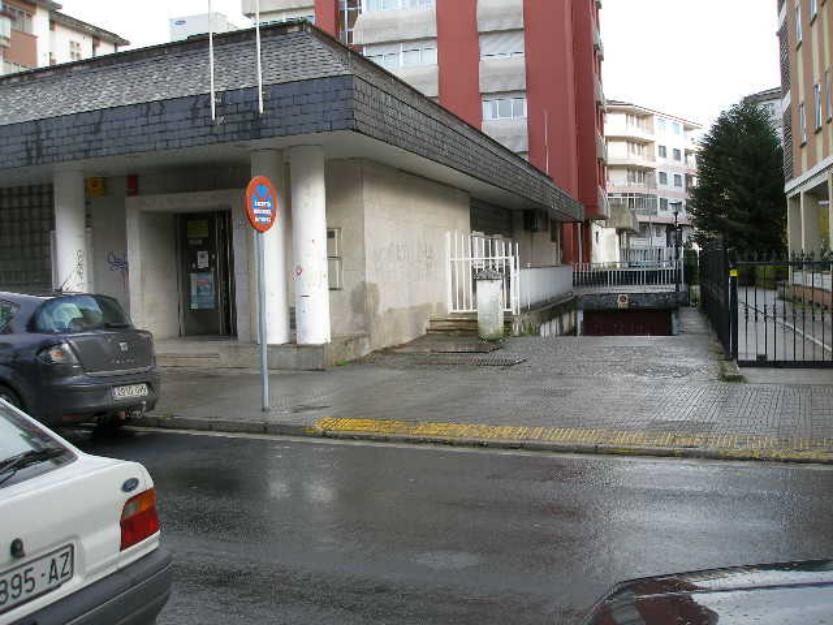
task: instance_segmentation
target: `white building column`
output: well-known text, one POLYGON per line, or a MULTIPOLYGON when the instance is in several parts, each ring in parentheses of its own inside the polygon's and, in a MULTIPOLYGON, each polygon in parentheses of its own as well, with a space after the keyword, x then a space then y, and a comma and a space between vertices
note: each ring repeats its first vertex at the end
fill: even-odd
POLYGON ((325 164, 324 150, 319 146, 299 146, 290 149, 294 267, 297 344, 302 345, 318 345, 331 342, 331 334, 327 248, 325 164))
POLYGON ((55 252, 53 283, 55 288, 66 291, 83 292, 89 291, 91 282, 90 277, 89 254, 87 248, 85 190, 83 173, 79 171, 60 171, 55 173, 53 179, 55 222, 55 252))
POLYGON ((282 152, 273 150, 262 150, 251 153, 251 177, 261 175, 267 177, 272 183, 277 193, 278 209, 277 218, 272 228, 264 234, 264 259, 265 306, 267 325, 267 344, 280 345, 290 342, 290 330, 288 292, 287 282, 290 276, 286 266, 286 226, 287 193, 282 152))

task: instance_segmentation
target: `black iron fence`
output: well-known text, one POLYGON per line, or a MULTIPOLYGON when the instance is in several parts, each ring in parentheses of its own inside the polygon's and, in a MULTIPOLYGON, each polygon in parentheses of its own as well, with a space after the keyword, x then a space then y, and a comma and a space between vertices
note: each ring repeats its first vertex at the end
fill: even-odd
POLYGON ((738 257, 716 244, 703 249, 700 259, 701 283, 703 306, 715 329, 726 352, 742 366, 791 367, 833 367, 833 320, 831 313, 833 290, 833 257, 807 255, 784 257, 738 257))
POLYGON ((700 254, 699 265, 699 273, 702 308, 710 320, 726 353, 732 355, 732 317, 733 319, 731 298, 729 258, 728 253, 721 244, 713 243, 704 247, 700 254))

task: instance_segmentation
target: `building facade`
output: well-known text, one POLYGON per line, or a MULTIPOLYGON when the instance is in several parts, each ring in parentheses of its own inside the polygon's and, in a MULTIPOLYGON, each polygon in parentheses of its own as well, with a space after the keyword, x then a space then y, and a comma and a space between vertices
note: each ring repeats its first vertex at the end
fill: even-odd
POLYGON ((0 75, 14 73, 31 69, 91 58, 115 52, 130 42, 115 34, 62 13, 60 4, 47 0, 0 0, 0 75))
POLYGON ((765 112, 773 128, 776 132, 783 145, 783 134, 784 126, 783 122, 784 114, 784 104, 781 87, 777 87, 746 96, 743 100, 744 103, 752 104, 757 106, 765 112))
MULTIPOLYGON (((454 282, 451 261, 452 234, 469 237, 474 231, 520 241, 520 264, 552 264, 559 246, 548 231, 529 232, 528 222, 540 218, 551 224, 583 221, 583 207, 543 172, 366 59, 304 23, 294 23, 261 28, 263 94, 257 85, 255 32, 250 29, 215 36, 216 90, 211 92, 206 38, 197 38, 0 78, 0 291, 45 290, 93 291, 118 298, 138 326, 152 331, 158 341, 183 337, 226 337, 233 346, 226 354, 256 353, 254 239, 243 210, 244 187, 253 175, 267 175, 279 191, 279 219, 265 239, 266 314, 272 366, 312 368, 411 340, 424 333, 431 317, 447 315, 458 291, 471 295, 471 282, 454 282), (50 88, 54 98, 31 98, 32 91, 50 88)), ((552 276, 565 275, 565 293, 572 289, 570 267, 533 267, 517 276, 518 283, 550 285, 552 276)), ((214 354, 217 342, 204 342, 214 354)))
MULTIPOLYGON (((561 230, 564 263, 589 260, 591 245, 590 225, 597 220, 606 220, 609 214, 604 186, 605 155, 603 138, 604 100, 601 78, 603 51, 599 27, 600 0, 565 0, 554 3, 549 0, 260 0, 260 21, 265 24, 303 17, 344 42, 534 164, 585 206, 587 221, 582 224, 565 224, 561 230)), ((256 0, 242 0, 243 13, 254 18, 256 0)))
MULTIPOLYGON (((638 223, 638 230, 632 234, 621 233, 617 246, 621 249, 646 249, 669 248, 674 246, 674 221, 682 226, 683 243, 691 238, 691 223, 687 207, 689 189, 696 183, 697 136, 702 126, 687 120, 634 104, 618 101, 608 101, 605 133, 608 157, 607 176, 608 198, 613 212, 633 211, 638 223)), ((598 257, 596 262, 612 262, 620 259, 608 257, 598 257)), ((609 244, 604 250, 610 255, 613 247, 609 244)), ((611 236, 608 231, 599 236, 611 236)))
POLYGON ((782 85, 785 186, 788 210, 788 244, 791 253, 818 253, 830 250, 833 237, 833 221, 830 214, 830 199, 833 192, 833 88, 833 4, 828 0, 778 0, 782 85))

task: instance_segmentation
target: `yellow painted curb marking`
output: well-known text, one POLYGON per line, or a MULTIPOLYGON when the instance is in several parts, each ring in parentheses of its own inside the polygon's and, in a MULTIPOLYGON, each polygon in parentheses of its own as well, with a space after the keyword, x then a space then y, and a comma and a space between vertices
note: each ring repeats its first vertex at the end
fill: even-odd
POLYGON ((625 453, 633 453, 634 448, 689 449, 707 449, 727 458, 756 458, 763 457, 788 460, 829 461, 833 458, 833 441, 828 439, 782 438, 767 436, 720 434, 700 434, 572 428, 559 428, 455 423, 451 422, 417 422, 400 420, 326 417, 317 420, 310 431, 321 435, 332 434, 382 436, 403 436, 450 443, 467 440, 514 442, 540 442, 584 446, 601 446, 625 453))

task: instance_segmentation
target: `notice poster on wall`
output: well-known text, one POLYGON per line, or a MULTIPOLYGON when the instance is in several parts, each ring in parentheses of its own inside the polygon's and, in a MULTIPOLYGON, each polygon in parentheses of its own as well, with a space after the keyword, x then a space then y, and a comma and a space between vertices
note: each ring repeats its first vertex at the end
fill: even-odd
POLYGON ((190 310, 211 310, 216 308, 214 281, 214 275, 212 272, 190 273, 190 310))

